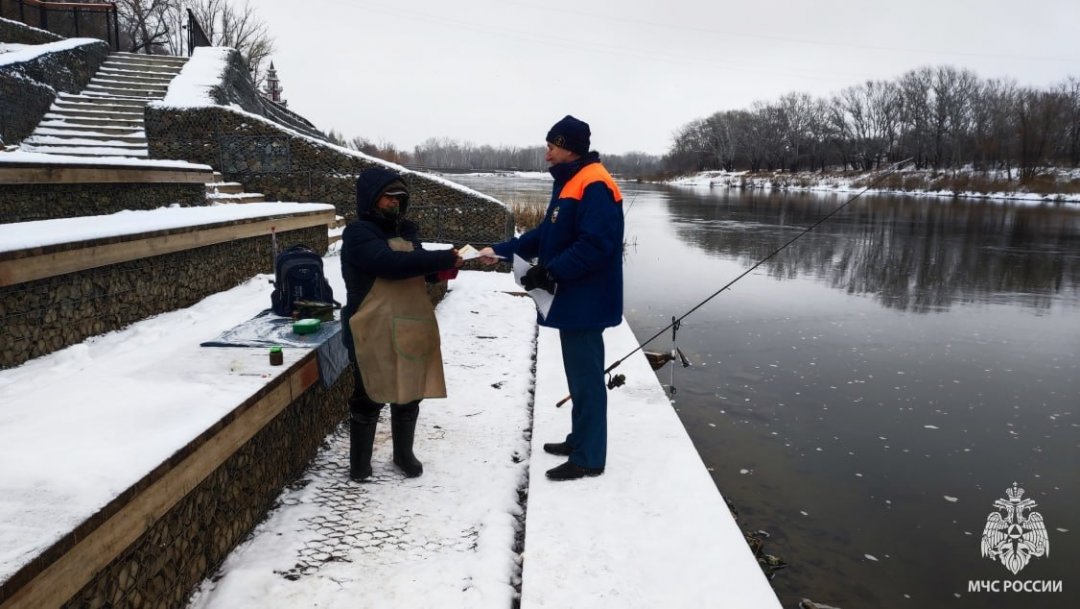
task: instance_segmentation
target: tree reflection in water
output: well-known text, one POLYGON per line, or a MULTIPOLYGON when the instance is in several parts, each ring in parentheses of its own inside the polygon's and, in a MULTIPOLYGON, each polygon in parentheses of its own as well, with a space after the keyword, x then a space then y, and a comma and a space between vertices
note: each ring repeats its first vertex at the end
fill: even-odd
MULTIPOLYGON (((999 201, 948 200, 920 197, 882 197, 865 195, 763 265, 770 276, 783 280, 806 274, 852 294, 870 294, 886 307, 916 312, 948 309, 953 302, 1012 302, 1038 309, 1048 307, 1061 290, 1075 290, 1080 280, 1080 209, 1067 207, 1007 204, 999 201)), ((763 258, 800 231, 842 204, 847 198, 835 195, 744 193, 725 195, 680 195, 677 205, 667 198, 668 211, 680 238, 709 252, 735 258, 746 267, 763 258), (687 203, 688 198, 698 198, 700 204, 687 203)))

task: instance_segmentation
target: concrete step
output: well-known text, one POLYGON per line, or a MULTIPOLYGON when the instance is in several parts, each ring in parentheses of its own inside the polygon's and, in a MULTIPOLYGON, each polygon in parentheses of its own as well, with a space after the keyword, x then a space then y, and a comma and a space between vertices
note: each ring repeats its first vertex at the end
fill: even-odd
POLYGON ((141 141, 122 141, 118 139, 108 139, 86 138, 66 136, 38 135, 32 135, 23 142, 36 147, 52 147, 56 146, 63 147, 103 147, 121 149, 147 149, 145 138, 141 141))
POLYGON ((206 189, 208 194, 220 193, 221 194, 236 194, 244 192, 242 183, 234 182, 215 182, 211 183, 206 183, 206 189))
POLYGON ((121 78, 128 78, 152 81, 167 81, 172 79, 176 74, 172 72, 149 72, 145 70, 132 70, 121 68, 109 67, 103 66, 98 70, 97 75, 106 75, 110 77, 121 78))
POLYGON ((127 89, 159 89, 163 91, 168 89, 168 83, 172 82, 172 79, 153 80, 139 79, 128 77, 119 77, 115 75, 105 75, 99 72, 91 79, 89 84, 99 84, 105 86, 121 86, 127 89))
POLYGON ((93 146, 99 146, 104 145, 122 147, 147 147, 146 136, 128 135, 121 136, 89 133, 68 132, 64 133, 51 133, 46 130, 38 129, 25 139, 24 143, 35 145, 93 146))
POLYGON ((187 63, 188 57, 165 55, 151 55, 118 51, 109 52, 108 58, 118 60, 139 62, 156 63, 171 65, 182 66, 187 63))
POLYGON ((147 66, 142 66, 137 64, 106 62, 102 64, 101 69, 105 69, 112 73, 118 73, 139 74, 147 77, 164 78, 171 78, 179 74, 180 70, 169 67, 147 66))
POLYGON ((141 149, 131 149, 108 146, 83 147, 75 146, 23 145, 19 148, 24 151, 67 156, 88 157, 125 157, 148 158, 148 152, 145 148, 141 149))
POLYGON ((235 203, 239 204, 252 203, 261 203, 266 201, 265 196, 260 193, 255 193, 239 192, 241 193, 228 194, 222 193, 212 194, 208 193, 206 199, 209 203, 235 203))
POLYGON ((134 62, 128 59, 115 59, 109 58, 102 63, 102 67, 123 70, 130 70, 142 72, 178 73, 185 66, 180 66, 169 64, 159 64, 147 62, 134 62))
POLYGON ((74 102, 57 99, 50 108, 51 112, 59 113, 68 112, 92 112, 103 113, 114 112, 126 114, 132 114, 143 115, 145 108, 145 103, 134 105, 125 105, 113 104, 105 102, 99 103, 92 103, 74 102))
POLYGON ((142 119, 145 114, 141 111, 92 110, 67 107, 56 108, 54 103, 54 107, 48 111, 52 114, 67 117, 76 117, 93 118, 131 120, 142 119))
POLYGON ((92 97, 99 100, 122 101, 134 101, 139 102, 145 106, 145 104, 152 100, 145 95, 131 96, 104 92, 96 90, 84 90, 81 94, 87 97, 92 97))
POLYGON ((135 127, 92 126, 72 124, 56 121, 42 122, 35 130, 33 134, 43 134, 78 137, 86 134, 109 137, 121 137, 132 136, 145 137, 145 133, 141 126, 135 127))
POLYGON ((43 126, 55 127, 57 122, 66 123, 73 125, 85 125, 104 126, 123 127, 143 129, 144 122, 141 117, 137 119, 115 119, 65 116, 60 114, 50 112, 45 115, 41 124, 43 126))
POLYGON ((134 81, 115 80, 102 78, 100 74, 94 76, 88 84, 88 87, 93 86, 104 88, 110 88, 125 89, 145 91, 152 91, 164 93, 168 88, 168 83, 149 83, 134 81))
POLYGON ((168 62, 164 62, 158 59, 146 59, 134 58, 130 56, 119 57, 115 55, 109 55, 102 64, 111 68, 121 66, 128 66, 132 69, 142 69, 177 72, 184 68, 184 63, 168 62))
POLYGON ((102 85, 90 83, 83 91, 87 93, 97 93, 105 95, 113 95, 131 98, 136 98, 159 99, 164 97, 164 90, 152 90, 136 89, 125 87, 102 85))
POLYGON ((112 106, 124 106, 142 109, 146 106, 147 100, 142 98, 134 99, 130 99, 114 97, 108 97, 80 94, 60 93, 55 102, 69 104, 107 105, 112 106))

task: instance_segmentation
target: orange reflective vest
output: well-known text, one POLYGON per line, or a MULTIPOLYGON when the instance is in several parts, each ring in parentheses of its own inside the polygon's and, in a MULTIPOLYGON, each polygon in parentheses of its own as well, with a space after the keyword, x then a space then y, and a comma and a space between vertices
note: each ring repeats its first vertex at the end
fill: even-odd
POLYGON ((581 201, 584 191, 588 186, 596 182, 603 182, 612 192, 616 204, 621 204, 623 200, 620 190, 607 170, 599 163, 590 163, 577 172, 562 188, 559 195, 560 199, 571 199, 581 201))

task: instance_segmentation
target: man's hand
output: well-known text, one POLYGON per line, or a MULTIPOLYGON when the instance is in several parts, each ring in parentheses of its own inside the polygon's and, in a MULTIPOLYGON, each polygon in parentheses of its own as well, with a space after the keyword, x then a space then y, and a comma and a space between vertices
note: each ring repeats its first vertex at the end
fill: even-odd
POLYGON ((529 269, 522 278, 522 285, 526 290, 541 289, 545 290, 553 294, 555 293, 555 280, 543 265, 537 264, 529 269))
POLYGON ((461 268, 465 262, 458 250, 454 249, 453 251, 455 255, 455 260, 454 264, 455 268, 461 268))
POLYGON ((481 262, 486 265, 491 265, 496 263, 499 261, 499 257, 490 246, 479 250, 479 257, 481 262))

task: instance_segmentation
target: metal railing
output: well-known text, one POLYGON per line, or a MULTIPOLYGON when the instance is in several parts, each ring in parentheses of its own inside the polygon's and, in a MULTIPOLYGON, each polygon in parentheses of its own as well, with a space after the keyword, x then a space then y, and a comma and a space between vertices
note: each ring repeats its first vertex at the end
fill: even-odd
POLYGON ((119 50, 119 31, 117 7, 113 2, 88 2, 84 3, 64 2, 51 2, 40 0, 3 0, 4 17, 16 19, 27 25, 66 37, 90 37, 105 40, 113 50, 119 50))
POLYGON ((193 50, 197 47, 212 46, 212 42, 206 34, 190 8, 187 8, 188 19, 187 30, 187 38, 188 56, 192 56, 193 50))

